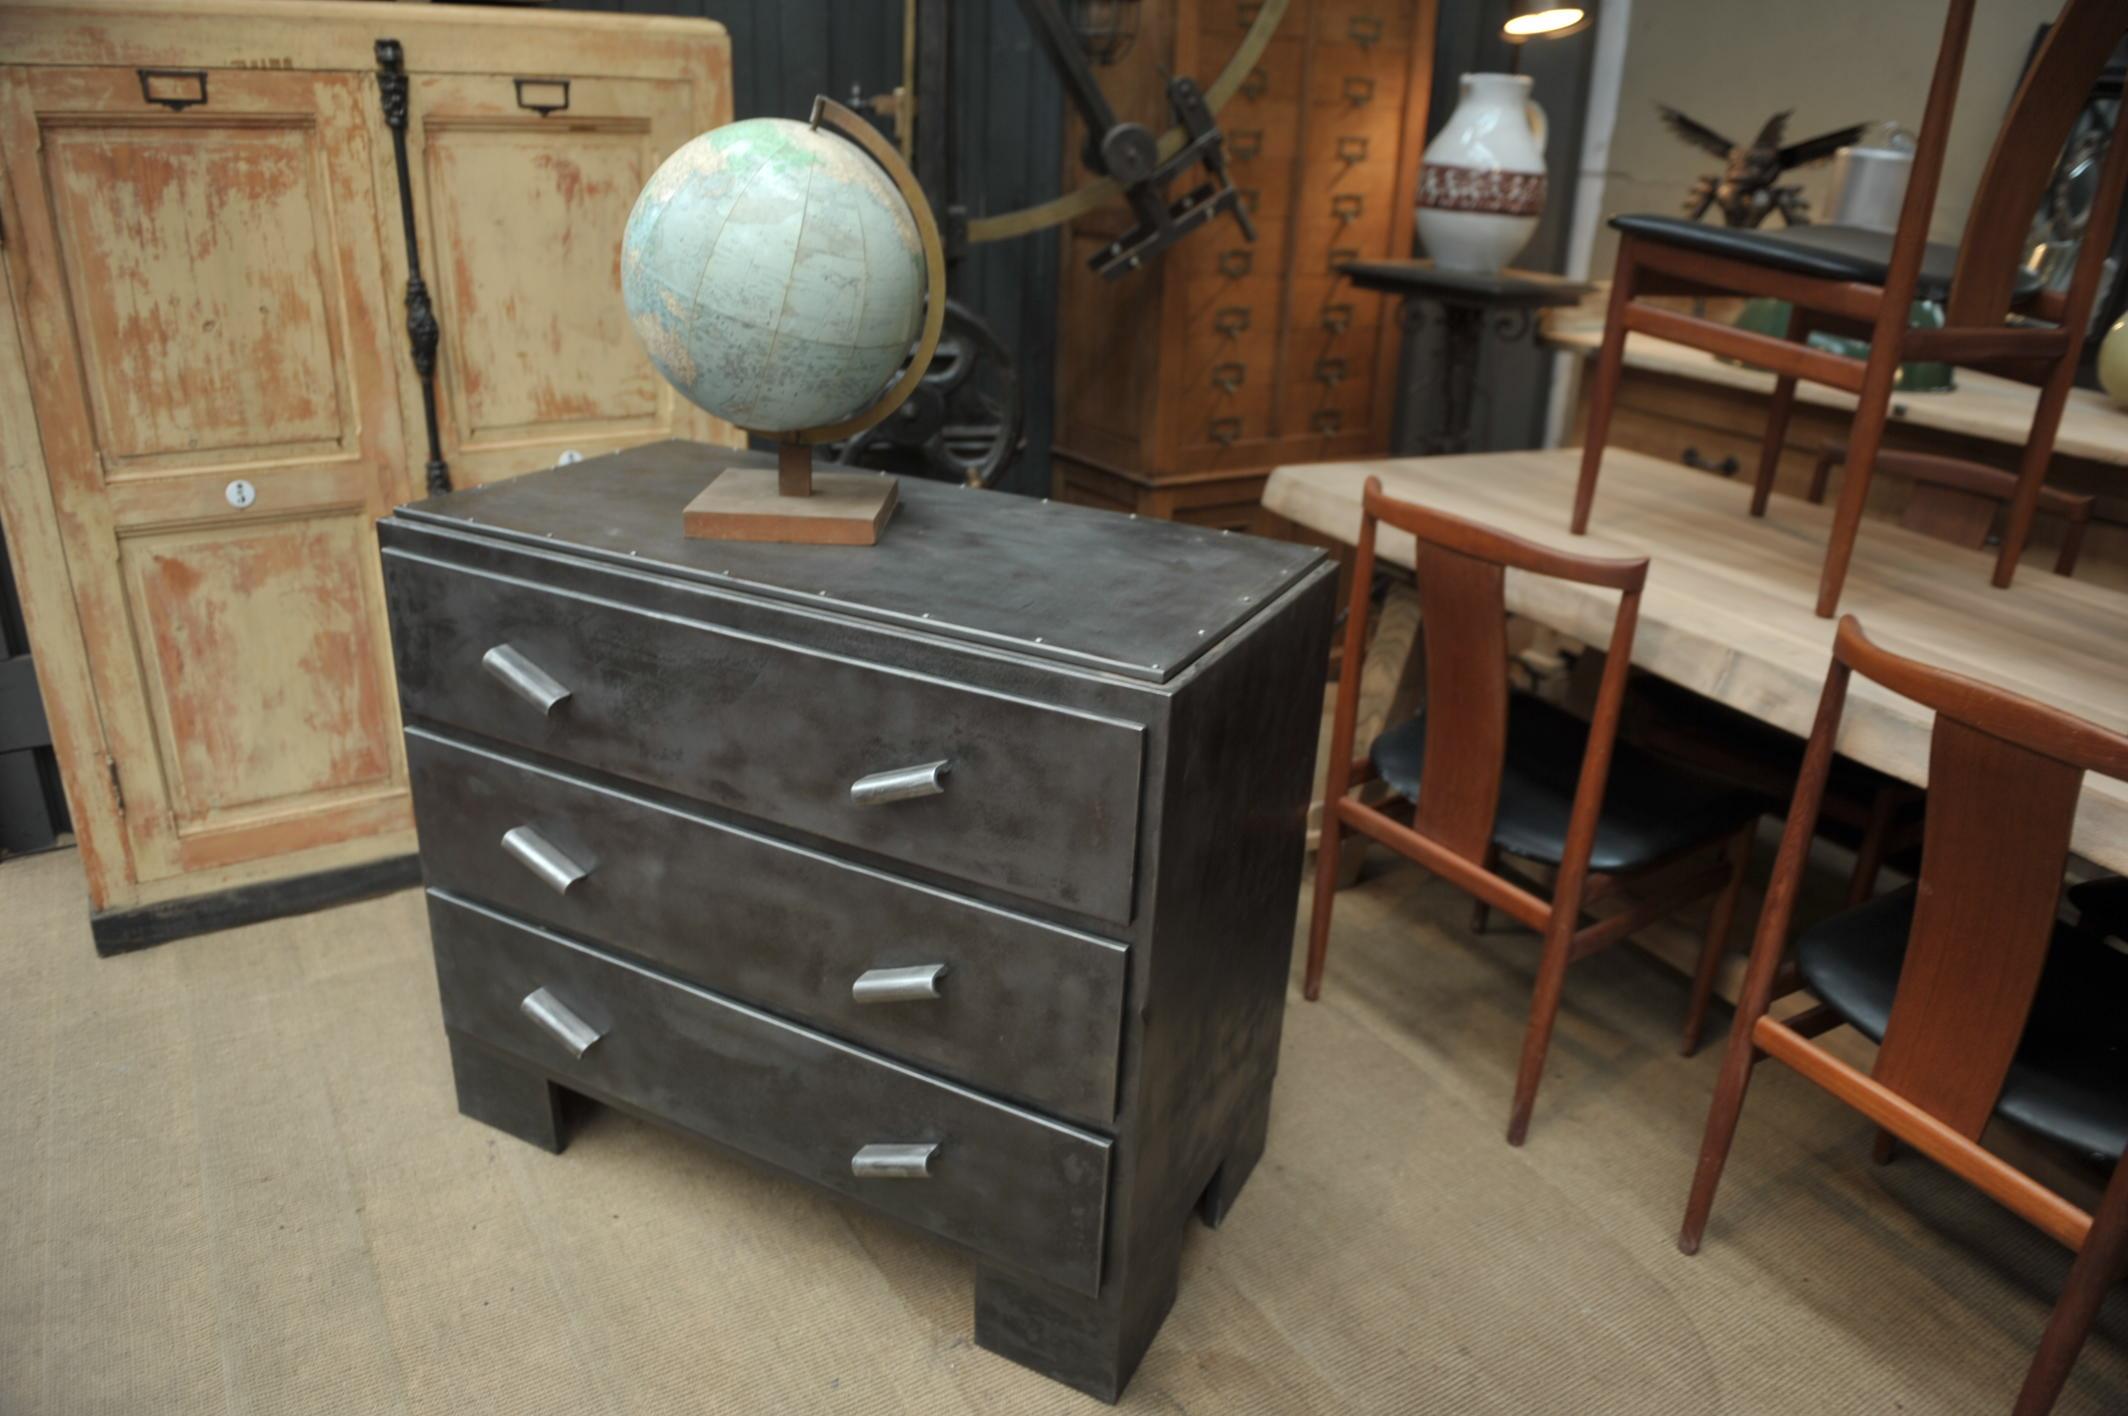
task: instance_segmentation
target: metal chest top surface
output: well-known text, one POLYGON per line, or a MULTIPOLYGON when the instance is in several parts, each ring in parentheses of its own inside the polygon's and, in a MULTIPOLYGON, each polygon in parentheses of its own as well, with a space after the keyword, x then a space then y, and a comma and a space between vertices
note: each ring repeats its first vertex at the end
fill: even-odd
POLYGON ((399 517, 541 546, 957 638, 1153 682, 1164 682, 1241 625, 1324 558, 1316 548, 903 477, 899 506, 875 547, 847 547, 688 540, 682 533, 682 510, 715 473, 730 465, 773 465, 770 458, 676 439, 411 504, 399 517))

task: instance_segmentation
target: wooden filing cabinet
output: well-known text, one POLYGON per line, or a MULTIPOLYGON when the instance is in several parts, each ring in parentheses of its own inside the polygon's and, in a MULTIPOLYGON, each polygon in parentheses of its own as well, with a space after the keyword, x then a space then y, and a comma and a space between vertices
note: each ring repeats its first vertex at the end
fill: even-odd
POLYGON ((684 539, 680 511, 717 469, 754 456, 672 441, 402 508, 381 525, 384 570, 443 1010, 462 1110, 534 1143, 562 1148, 561 1090, 594 1097, 736 1150, 965 1246, 977 1256, 976 1341, 1106 1400, 1117 1397, 1172 1302, 1186 1219, 1221 1220, 1266 1142, 1332 608, 1333 570, 1320 551, 913 480, 877 547, 743 545, 684 539))
MULTIPOLYGON (((1120 231, 1125 217, 1108 209, 1077 222, 1064 243, 1055 494, 1072 501, 1226 527, 1253 527, 1263 480, 1277 463, 1384 454, 1393 410, 1398 339, 1392 301, 1354 287, 1335 270, 1342 260, 1408 256, 1432 62, 1433 0, 1295 0, 1259 64, 1219 116, 1233 179, 1258 226, 1251 244, 1229 218, 1185 239, 1143 270, 1112 282, 1090 272, 1087 258, 1120 231)), ((1234 52, 1260 7, 1246 0, 1179 0, 1144 6, 1139 41, 1102 79, 1125 115, 1166 127, 1161 70, 1213 76, 1234 52)), ((1077 156, 1084 134, 1071 129, 1066 142, 1068 181, 1084 180, 1077 156)))

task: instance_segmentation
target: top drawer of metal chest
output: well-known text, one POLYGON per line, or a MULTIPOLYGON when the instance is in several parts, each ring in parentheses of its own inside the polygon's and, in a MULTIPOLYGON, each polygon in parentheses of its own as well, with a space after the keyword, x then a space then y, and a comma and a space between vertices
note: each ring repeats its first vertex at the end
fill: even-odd
POLYGON ((1118 924, 1131 919, 1143 737, 1141 726, 763 640, 725 628, 393 550, 385 554, 385 573, 404 715, 452 725, 671 790, 726 809, 1118 924))

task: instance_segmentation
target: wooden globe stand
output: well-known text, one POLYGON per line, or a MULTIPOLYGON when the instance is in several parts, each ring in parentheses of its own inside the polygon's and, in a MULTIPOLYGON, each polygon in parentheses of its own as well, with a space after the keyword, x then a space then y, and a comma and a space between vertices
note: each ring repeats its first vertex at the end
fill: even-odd
POLYGON ((898 479, 883 473, 815 469, 813 446, 844 439, 870 428, 895 412, 916 388, 935 353, 945 318, 945 265, 942 242, 930 207, 908 166, 871 125, 846 108, 823 96, 816 98, 811 120, 815 129, 825 123, 863 148, 887 173, 908 204, 922 240, 926 269, 926 314, 916 352, 884 395, 863 411, 841 423, 789 433, 769 434, 780 438, 777 468, 728 467, 688 504, 683 515, 684 535, 694 539, 848 545, 875 545, 898 501, 898 479))

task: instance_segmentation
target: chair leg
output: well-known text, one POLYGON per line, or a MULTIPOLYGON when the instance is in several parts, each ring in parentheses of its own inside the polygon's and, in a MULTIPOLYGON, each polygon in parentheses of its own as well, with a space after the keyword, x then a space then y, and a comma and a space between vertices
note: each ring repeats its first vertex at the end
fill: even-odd
MULTIPOLYGON (((1484 898, 1473 896, 1470 923, 1471 933, 1475 936, 1483 934, 1489 925, 1490 908, 1484 898)), ((1488 847, 1485 853, 1482 868, 1489 873, 1497 868, 1498 852, 1496 847, 1488 847)))
POLYGON ((2064 1290, 2053 1311, 2014 1408, 2012 1416, 2045 1416, 2057 1400, 2109 1288, 2119 1279, 2128 1263, 2128 1162, 2117 1166, 2108 1184, 2064 1290))
POLYGON ((1846 472, 1836 509, 1816 606, 1818 617, 1830 618, 1835 614, 1853 553, 1889 411, 1890 397, 1901 349, 1900 340, 1879 338, 1872 342, 1868 374, 1863 385, 1848 442, 1846 472))
POLYGON ((1510 1145, 1519 1146, 1524 1143, 1562 995, 1576 920, 1555 916, 1547 934, 1540 963, 1516 1081, 1507 1136, 1510 1145))
POLYGON ((1872 1147, 1872 1162, 1878 1166, 1888 1165, 1897 1156, 1897 1139, 1891 1131, 1880 1128, 1875 1135, 1872 1147))
POLYGON ((1621 374, 1626 333, 1624 314, 1632 296, 1636 266, 1633 237, 1627 236, 1621 241, 1606 318, 1605 335, 1591 379, 1582 461, 1570 526, 1572 534, 1585 534, 1621 374))
POLYGON ((2065 404, 2073 383, 2077 362, 2076 354, 2065 356, 2041 391, 2025 451, 2020 461, 2017 489, 2012 500, 1992 580, 1997 588, 2007 588, 2012 582, 2020 558, 2029 537, 2041 489, 2049 466, 2065 404))
POLYGON ((1693 983, 1692 995, 1680 1045, 1680 1054, 1687 1057, 1695 1055, 1702 1039, 1705 1019, 1722 958, 1727 953, 1727 944, 1749 862, 1757 825, 1756 821, 1741 829, 1728 845, 1730 874, 1713 905, 1693 983))
POLYGON ((1335 897, 1338 890, 1340 818, 1336 809, 1337 798, 1326 798, 1314 870, 1314 895, 1303 990, 1305 998, 1312 1002, 1319 999, 1327 951, 1328 937, 1335 897))
MULTIPOLYGON (((1750 514, 1755 517, 1764 516, 1779 464, 1794 403, 1797 381, 1794 376, 1780 376, 1777 380, 1770 404, 1750 506, 1750 514)), ((1785 337, 1792 342, 1808 337, 1808 318, 1802 306, 1792 306, 1785 337)))

